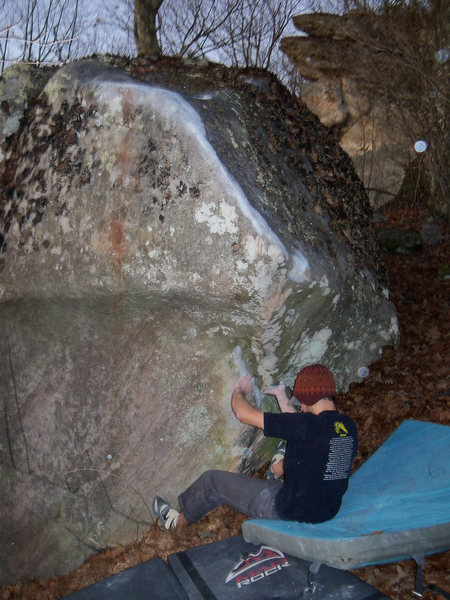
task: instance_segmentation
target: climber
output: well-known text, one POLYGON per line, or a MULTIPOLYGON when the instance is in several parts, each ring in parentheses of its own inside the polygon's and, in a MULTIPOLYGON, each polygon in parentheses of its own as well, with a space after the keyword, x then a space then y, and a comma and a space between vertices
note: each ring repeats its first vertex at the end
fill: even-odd
POLYGON ((336 411, 336 389, 334 377, 330 370, 323 365, 315 364, 301 369, 296 377, 293 394, 300 404, 300 411, 290 403, 284 384, 269 387, 263 392, 276 396, 281 413, 262 412, 247 401, 253 390, 253 378, 248 375, 241 377, 235 385, 231 400, 232 410, 239 421, 263 430, 265 436, 286 440, 285 454, 277 452, 269 468, 273 474, 267 479, 254 479, 241 474, 217 470, 206 471, 178 497, 179 511, 158 495, 153 499, 153 511, 161 524, 169 530, 196 522, 213 509, 224 504, 253 518, 278 519, 314 523, 327 521, 336 515, 347 487, 351 466, 357 447, 357 432, 353 419, 336 411))

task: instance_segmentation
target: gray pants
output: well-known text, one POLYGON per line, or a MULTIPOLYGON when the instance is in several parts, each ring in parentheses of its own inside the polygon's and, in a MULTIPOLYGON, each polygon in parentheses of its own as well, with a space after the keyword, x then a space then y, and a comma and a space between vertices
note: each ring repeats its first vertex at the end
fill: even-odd
POLYGON ((188 488, 178 498, 180 509, 188 522, 196 522, 209 512, 219 506, 224 504, 253 518, 280 519, 275 510, 275 499, 284 482, 277 480, 271 480, 253 479, 244 475, 218 470, 210 470, 205 472, 188 488))

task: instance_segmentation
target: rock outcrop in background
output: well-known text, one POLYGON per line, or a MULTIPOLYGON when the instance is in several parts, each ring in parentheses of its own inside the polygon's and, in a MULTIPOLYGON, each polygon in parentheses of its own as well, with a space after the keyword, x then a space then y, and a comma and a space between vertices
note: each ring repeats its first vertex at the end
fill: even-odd
MULTIPOLYGON (((282 379, 291 384, 299 367, 320 360, 334 370, 341 392, 398 336, 395 309, 389 301, 377 244, 371 228, 369 202, 346 154, 331 140, 326 129, 273 78, 263 72, 243 72, 218 66, 190 67, 172 60, 155 63, 111 58, 82 60, 53 71, 34 102, 17 108, 16 130, 4 133, 0 171, 0 381, 3 405, 0 439, 2 490, 0 505, 0 583, 71 570, 96 549, 135 538, 152 522, 149 506, 156 491, 175 501, 177 493, 204 469, 212 467, 247 470, 261 462, 260 444, 253 431, 239 424, 231 413, 229 401, 233 383, 243 370, 256 374, 260 386, 282 379)), ((6 98, 1 109, 11 119, 15 112, 6 98)), ((20 77, 12 77, 2 85, 21 87, 20 77)))
POLYGON ((363 16, 356 11, 343 15, 320 13, 297 15, 293 20, 296 27, 307 35, 287 37, 282 40, 281 47, 305 79, 302 85, 302 100, 324 125, 332 129, 340 145, 351 156, 357 173, 363 182, 373 206, 378 207, 391 200, 399 191, 405 175, 405 168, 414 158, 414 141, 406 136, 401 113, 386 101, 376 88, 374 76, 383 77, 383 55, 377 48, 365 43, 367 36, 365 27, 377 28, 376 16, 372 15, 373 23, 366 23, 371 16, 366 11, 363 16))

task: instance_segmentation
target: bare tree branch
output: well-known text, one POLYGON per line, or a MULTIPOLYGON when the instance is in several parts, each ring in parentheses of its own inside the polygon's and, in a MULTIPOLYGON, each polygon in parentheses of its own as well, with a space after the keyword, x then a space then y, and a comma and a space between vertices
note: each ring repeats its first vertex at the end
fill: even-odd
MULTIPOLYGON (((50 64, 56 62, 63 62, 73 57, 76 49, 74 43, 78 43, 80 27, 79 12, 79 4, 81 0, 19 0, 15 6, 15 10, 8 16, 7 10, 1 15, 1 19, 3 32, 0 36, 0 54, 2 63, 1 70, 6 63, 20 62, 19 61, 38 64, 50 64)), ((6 10, 7 5, 3 3, 6 10)))

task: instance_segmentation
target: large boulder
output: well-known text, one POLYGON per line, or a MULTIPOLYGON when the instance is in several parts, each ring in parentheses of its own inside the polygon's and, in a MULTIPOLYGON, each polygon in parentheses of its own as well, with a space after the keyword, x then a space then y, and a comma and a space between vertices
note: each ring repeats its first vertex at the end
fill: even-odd
POLYGON ((369 202, 346 154, 329 139, 326 129, 269 74, 229 70, 214 64, 201 68, 170 61, 150 63, 109 58, 84 60, 58 68, 22 119, 19 129, 3 143, 4 160, 0 165, 0 383, 2 391, 0 537, 2 583, 34 576, 44 577, 73 568, 96 549, 136 538, 152 521, 149 506, 156 491, 175 501, 177 493, 207 467, 249 470, 263 460, 258 437, 234 418, 229 402, 234 379, 247 370, 255 374, 260 386, 282 379, 291 384, 299 367, 318 360, 333 368, 341 392, 398 336, 395 309, 389 302, 377 243, 371 228, 369 202))

